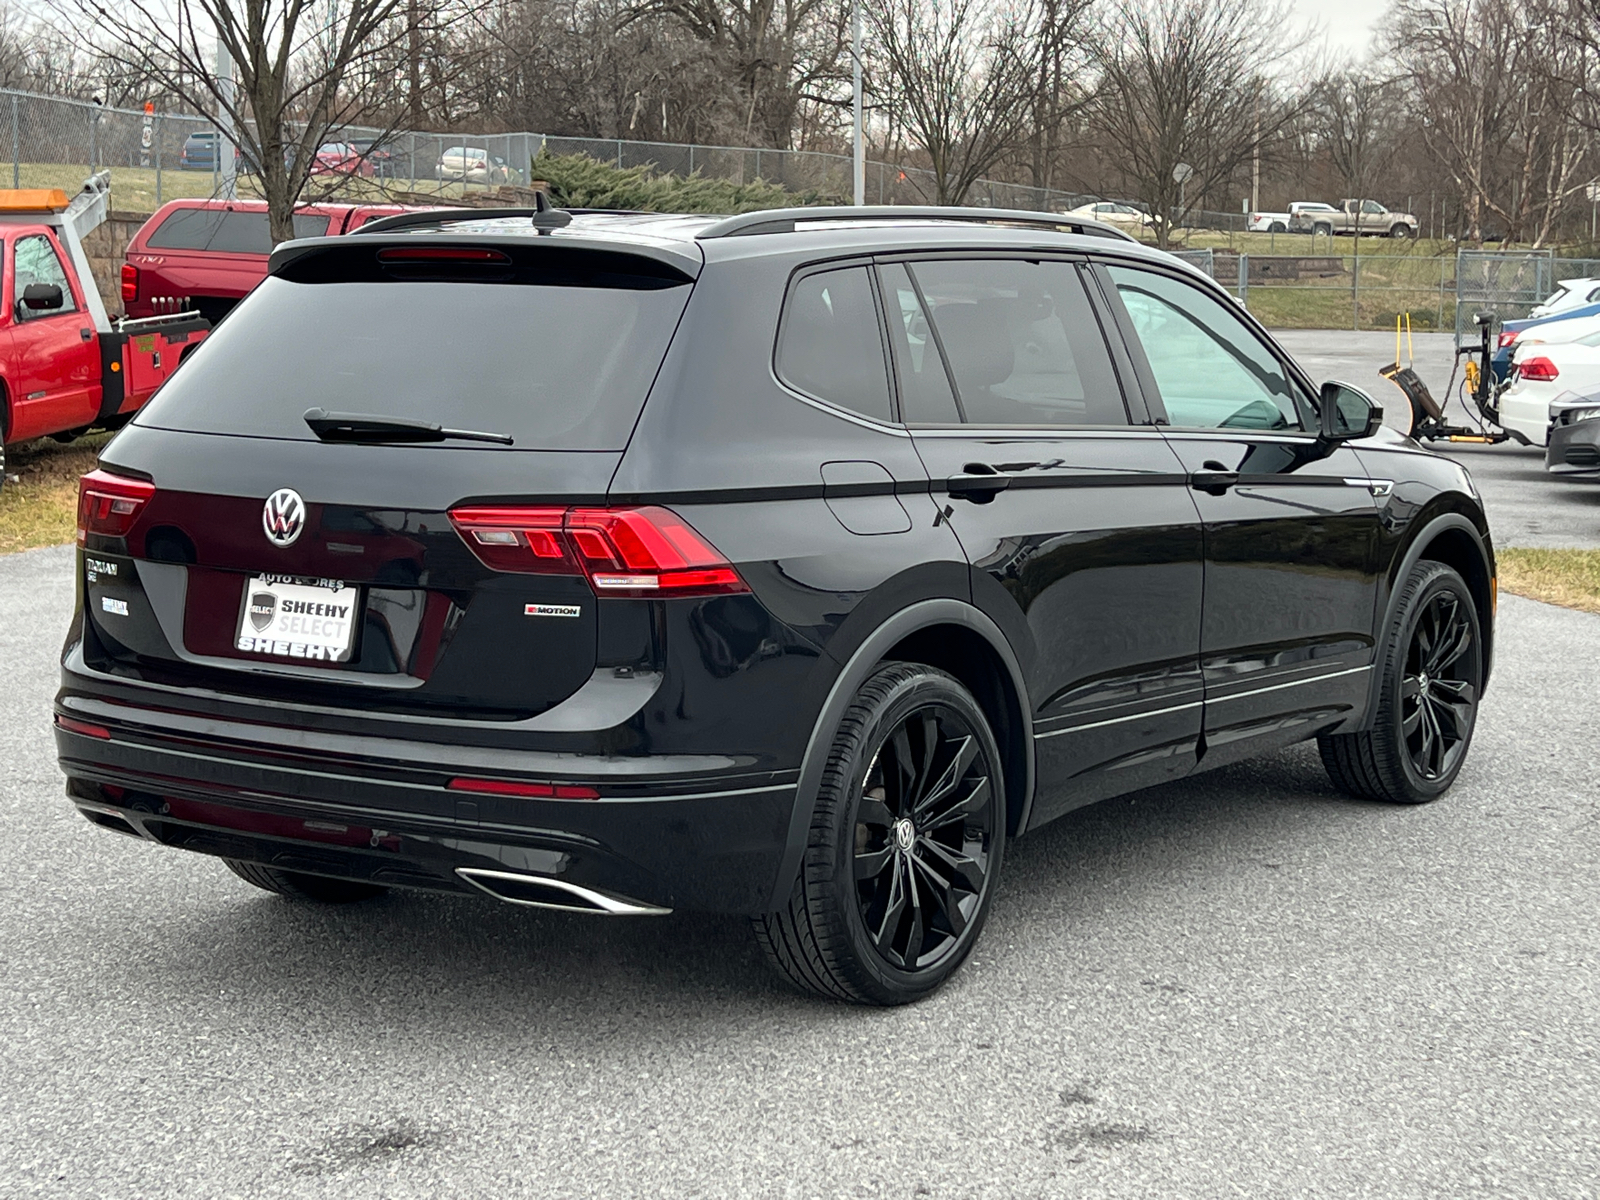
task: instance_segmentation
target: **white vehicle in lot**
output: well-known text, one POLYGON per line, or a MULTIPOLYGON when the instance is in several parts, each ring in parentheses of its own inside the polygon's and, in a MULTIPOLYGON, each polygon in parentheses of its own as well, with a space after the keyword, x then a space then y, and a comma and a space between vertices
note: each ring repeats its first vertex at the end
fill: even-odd
POLYGON ((1290 213, 1284 212, 1253 212, 1248 215, 1248 230, 1256 232, 1285 233, 1289 230, 1290 213))
POLYGON ((1600 392, 1600 330, 1573 341, 1562 343, 1530 343, 1519 347, 1513 358, 1513 380, 1510 387, 1499 396, 1499 424, 1524 436, 1535 445, 1543 446, 1547 444, 1552 402, 1569 393, 1589 394, 1600 392))
POLYGON ((1098 220, 1112 224, 1136 234, 1141 230, 1149 228, 1154 222, 1149 214, 1129 204, 1106 201, 1095 201, 1070 210, 1062 215, 1098 220))
POLYGON ((1600 302, 1600 278, 1586 277, 1561 281, 1556 284, 1556 290, 1542 302, 1529 311, 1529 319, 1552 316, 1564 311, 1600 302))
POLYGON ((1600 313, 1589 316, 1573 316, 1549 321, 1502 335, 1501 348, 1511 345, 1514 354, 1517 349, 1538 345, 1570 344, 1590 335, 1600 333, 1600 313))

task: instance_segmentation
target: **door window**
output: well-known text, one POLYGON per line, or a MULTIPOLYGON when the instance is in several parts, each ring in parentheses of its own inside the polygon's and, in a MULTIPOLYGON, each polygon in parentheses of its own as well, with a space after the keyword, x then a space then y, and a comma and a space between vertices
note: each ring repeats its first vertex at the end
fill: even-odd
POLYGON ((803 277, 791 290, 782 320, 776 366, 780 379, 803 393, 883 421, 893 420, 887 369, 879 321, 867 268, 859 266, 819 272, 803 277))
MULTIPOLYGON (((1127 413, 1099 323, 1085 294, 1077 266, 1063 261, 991 260, 938 260, 916 263, 910 268, 947 361, 960 420, 973 425, 1038 427, 1128 425, 1127 413)), ((932 411, 943 403, 938 378, 928 370, 928 346, 922 350, 927 406, 932 411)), ((915 363, 915 316, 894 332, 905 337, 904 358, 915 363)), ((909 401, 906 420, 915 421, 909 401)))
POLYGON ((1385 213, 1387 211, 1382 205, 1375 201, 1367 200, 1362 202, 1361 208, 1364 213, 1377 215, 1385 213))
POLYGON ((881 271, 886 303, 890 312, 891 338, 898 369, 902 418, 907 424, 956 424, 961 420, 950 381, 913 281, 905 264, 892 264, 881 271))
POLYGON ((77 311, 68 277, 49 238, 42 235, 30 235, 17 239, 15 253, 15 297, 19 316, 22 321, 77 311), (62 306, 57 309, 30 310, 21 303, 26 286, 36 283, 57 285, 62 292, 62 306))
POLYGON ((1208 429, 1289 430, 1304 427, 1296 397, 1297 388, 1280 362, 1228 306, 1201 289, 1154 271, 1112 266, 1107 269, 1132 323, 1172 426, 1208 429))

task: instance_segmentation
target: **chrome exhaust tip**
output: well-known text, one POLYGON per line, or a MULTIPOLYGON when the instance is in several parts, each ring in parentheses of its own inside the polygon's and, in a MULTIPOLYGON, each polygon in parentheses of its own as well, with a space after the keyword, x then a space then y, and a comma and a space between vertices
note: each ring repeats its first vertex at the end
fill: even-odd
POLYGON ((609 894, 551 877, 471 867, 456 868, 456 874, 467 883, 498 900, 512 904, 563 911, 615 916, 652 916, 669 914, 672 910, 609 894))

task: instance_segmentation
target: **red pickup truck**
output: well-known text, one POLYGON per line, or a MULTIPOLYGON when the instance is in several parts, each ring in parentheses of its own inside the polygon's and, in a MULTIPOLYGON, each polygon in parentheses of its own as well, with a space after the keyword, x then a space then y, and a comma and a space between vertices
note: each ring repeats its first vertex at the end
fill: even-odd
MULTIPOLYGON (((129 241, 121 274, 121 296, 128 316, 138 318, 180 311, 196 311, 214 324, 265 277, 272 245, 265 201, 204 199, 181 199, 164 204, 129 241)), ((406 210, 400 205, 329 204, 305 205, 293 217, 296 238, 347 234, 369 221, 406 210)))
POLYGON ((49 435, 65 437, 96 427, 115 428, 126 422, 206 335, 210 324, 192 312, 143 321, 111 322, 93 281, 81 237, 104 221, 109 199, 109 173, 101 172, 70 200, 61 189, 0 190, 0 485, 4 480, 4 446, 49 435))

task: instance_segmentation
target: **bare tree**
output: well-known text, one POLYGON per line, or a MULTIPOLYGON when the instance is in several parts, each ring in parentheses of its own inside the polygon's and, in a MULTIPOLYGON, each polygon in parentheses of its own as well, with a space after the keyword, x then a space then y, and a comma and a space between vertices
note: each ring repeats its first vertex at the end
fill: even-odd
POLYGON ((1033 187, 1047 189, 1055 187, 1061 155, 1071 135, 1071 127, 1094 98, 1090 67, 1090 37, 1085 25, 1093 0, 1039 0, 1039 32, 1034 94, 1031 100, 1030 127, 1027 164, 1033 187))
POLYGON ((1038 88, 1039 12, 1031 1, 996 10, 976 0, 869 0, 868 12, 880 66, 874 86, 883 111, 929 159, 938 204, 960 204, 974 183, 1025 139, 1038 88))
POLYGON ((1268 80, 1306 45, 1306 36, 1293 32, 1287 6, 1279 0, 1114 0, 1105 18, 1096 58, 1102 78, 1092 117, 1106 161, 1123 185, 1154 214, 1159 245, 1167 246, 1173 224, 1182 222, 1201 196, 1234 178, 1261 145, 1267 147, 1309 102, 1310 94, 1284 94, 1268 80), (1182 185, 1173 176, 1180 163, 1190 165, 1194 174, 1182 185))
POLYGON ((293 237, 293 210, 310 176, 317 148, 333 130, 349 123, 372 99, 346 86, 367 60, 388 48, 395 36, 404 36, 405 22, 393 20, 405 0, 347 0, 333 11, 305 0, 54 0, 68 17, 76 16, 87 25, 91 46, 109 63, 136 74, 201 111, 212 112, 230 124, 244 159, 258 170, 274 243, 293 237), (218 68, 219 52, 231 61, 232 82, 218 68))
POLYGON ((1318 89, 1316 112, 1332 165, 1338 174, 1344 197, 1371 198, 1399 147, 1392 134, 1397 114, 1397 89, 1395 83, 1353 66, 1330 74, 1318 89))

